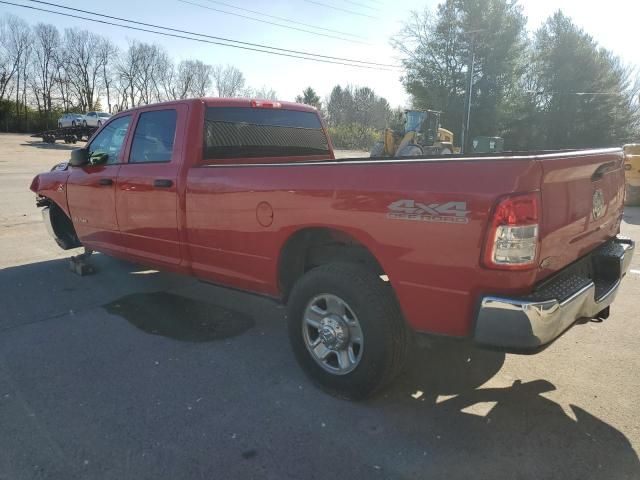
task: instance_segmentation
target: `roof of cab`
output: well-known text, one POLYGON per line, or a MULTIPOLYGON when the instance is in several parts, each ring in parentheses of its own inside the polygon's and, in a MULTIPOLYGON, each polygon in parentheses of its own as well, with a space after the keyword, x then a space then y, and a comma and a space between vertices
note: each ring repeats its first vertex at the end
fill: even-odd
POLYGON ((269 103, 270 104, 278 103, 281 109, 316 112, 317 110, 313 107, 309 105, 299 103, 274 100, 255 99, 243 98, 201 98, 200 100, 204 102, 207 106, 230 107, 252 107, 252 101, 269 103))
POLYGON ((269 100, 242 98, 220 98, 204 97, 202 98, 196 98, 155 103, 153 104, 143 105, 119 112, 117 114, 143 109, 160 105, 164 105, 168 106, 172 105, 188 103, 196 103, 200 102, 211 107, 252 107, 252 102, 255 101, 269 103, 275 103, 279 104, 279 109, 292 110, 311 112, 317 112, 317 109, 309 105, 299 103, 274 100, 269 100))

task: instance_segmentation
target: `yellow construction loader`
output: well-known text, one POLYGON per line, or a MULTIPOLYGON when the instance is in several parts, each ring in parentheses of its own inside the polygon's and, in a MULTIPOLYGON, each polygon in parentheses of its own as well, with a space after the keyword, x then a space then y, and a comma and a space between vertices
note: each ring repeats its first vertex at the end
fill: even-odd
POLYGON ((405 110, 405 118, 404 131, 398 132, 389 128, 385 129, 383 140, 374 145, 369 156, 373 158, 388 157, 407 157, 425 155, 449 155, 460 151, 453 146, 453 132, 440 127, 440 118, 441 112, 430 110, 405 110))
POLYGON ((640 205, 640 143, 636 144, 632 144, 624 145, 625 165, 626 190, 625 205, 636 206, 640 205))

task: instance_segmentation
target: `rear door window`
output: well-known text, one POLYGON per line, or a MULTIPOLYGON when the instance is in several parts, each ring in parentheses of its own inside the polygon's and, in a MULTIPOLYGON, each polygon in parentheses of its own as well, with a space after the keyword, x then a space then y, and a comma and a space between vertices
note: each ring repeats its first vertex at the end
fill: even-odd
POLYGON ((233 107, 209 107, 206 112, 204 134, 204 159, 246 158, 318 155, 329 155, 328 142, 316 113, 291 110, 233 107))
POLYGON ((143 163, 170 162, 172 158, 175 136, 177 113, 175 109, 169 109, 165 110, 157 110, 142 113, 138 120, 132 143, 129 163, 143 163))

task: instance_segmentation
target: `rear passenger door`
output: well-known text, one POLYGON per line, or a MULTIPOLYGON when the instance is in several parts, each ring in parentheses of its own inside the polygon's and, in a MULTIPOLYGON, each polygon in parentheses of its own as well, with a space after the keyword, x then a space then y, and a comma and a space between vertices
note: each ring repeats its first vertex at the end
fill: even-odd
POLYGON ((188 107, 182 104, 147 109, 137 115, 127 162, 122 165, 118 177, 116 199, 119 228, 128 253, 142 260, 161 266, 176 266, 182 261, 178 229, 178 176, 182 160, 183 139, 188 107))

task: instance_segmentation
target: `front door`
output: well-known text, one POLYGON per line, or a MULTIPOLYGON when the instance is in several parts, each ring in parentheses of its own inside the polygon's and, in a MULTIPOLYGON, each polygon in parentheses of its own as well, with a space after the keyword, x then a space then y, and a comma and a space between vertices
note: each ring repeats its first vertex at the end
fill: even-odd
POLYGON ((67 182, 67 199, 74 226, 81 242, 87 247, 102 251, 124 251, 120 237, 116 213, 115 194, 116 184, 131 119, 131 114, 113 119, 86 147, 90 153, 90 163, 82 167, 73 167, 67 182))
POLYGON ((174 105, 170 107, 159 107, 146 110, 138 115, 131 144, 128 161, 122 164, 119 171, 116 197, 119 225, 128 254, 162 266, 175 266, 181 262, 180 240, 178 230, 178 173, 180 169, 183 136, 187 113, 187 105, 174 105))

